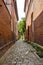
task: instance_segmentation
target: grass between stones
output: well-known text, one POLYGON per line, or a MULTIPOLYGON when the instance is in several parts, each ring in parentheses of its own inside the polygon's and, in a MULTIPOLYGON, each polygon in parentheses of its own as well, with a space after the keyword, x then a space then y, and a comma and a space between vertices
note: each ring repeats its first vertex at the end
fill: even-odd
POLYGON ((32 47, 36 50, 36 54, 41 58, 43 58, 43 46, 40 45, 36 43, 26 40, 23 40, 26 42, 30 44, 31 44, 32 47))
POLYGON ((43 58, 43 51, 39 46, 37 43, 31 43, 32 47, 36 50, 36 52, 40 58, 43 58))

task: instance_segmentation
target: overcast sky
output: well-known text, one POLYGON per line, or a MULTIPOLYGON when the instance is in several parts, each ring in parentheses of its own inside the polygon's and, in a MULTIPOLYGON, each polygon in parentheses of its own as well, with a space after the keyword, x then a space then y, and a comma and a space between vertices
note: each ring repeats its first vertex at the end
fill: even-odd
POLYGON ((17 0, 17 4, 18 10, 19 19, 20 21, 22 17, 25 17, 24 8, 24 6, 25 0, 17 0))

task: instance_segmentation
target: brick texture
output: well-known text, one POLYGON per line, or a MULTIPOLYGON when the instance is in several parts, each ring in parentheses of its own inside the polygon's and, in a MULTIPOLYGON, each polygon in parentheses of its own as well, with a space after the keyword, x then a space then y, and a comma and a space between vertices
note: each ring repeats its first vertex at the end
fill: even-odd
POLYGON ((25 8, 26 16, 27 16, 26 19, 26 26, 27 34, 26 35, 28 40, 33 41, 31 42, 35 42, 41 45, 43 45, 43 0, 35 0, 31 1, 33 0, 30 1, 30 6, 29 4, 29 0, 28 1, 27 5, 28 4, 27 6, 26 4, 26 10, 25 8), (29 26, 29 31, 28 29, 29 26), (28 35, 28 33, 29 33, 29 34, 28 35))
POLYGON ((6 0, 6 2, 5 2, 2 0, 0 0, 0 47, 7 43, 8 42, 14 40, 16 40, 17 34, 18 36, 17 23, 17 19, 15 11, 16 11, 14 7, 14 1, 12 0, 11 1, 9 0, 10 1, 6 0), (7 7, 6 3, 7 1, 7 4, 11 4, 9 5, 11 6, 8 5, 7 7), (12 3, 10 3, 10 2, 11 2, 12 3), (10 12, 10 10, 11 10, 11 11, 10 12))
POLYGON ((0 43, 0 47, 2 43, 1 42, 5 42, 4 43, 9 41, 10 39, 11 41, 11 31, 10 26, 11 28, 10 24, 11 20, 10 22, 10 16, 5 6, 5 5, 2 0, 0 0, 0 6, 1 4, 0 9, 0 42, 1 44, 0 43), (5 13, 6 13, 6 14, 5 15, 5 13))

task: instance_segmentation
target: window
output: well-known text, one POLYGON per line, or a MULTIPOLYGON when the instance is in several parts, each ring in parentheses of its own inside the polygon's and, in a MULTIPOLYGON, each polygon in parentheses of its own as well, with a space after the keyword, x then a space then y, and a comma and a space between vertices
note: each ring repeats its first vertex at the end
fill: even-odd
POLYGON ((11 15, 11 0, 4 0, 4 1, 9 12, 11 15))
POLYGON ((1 7, 2 7, 1 3, 0 6, 1 7))

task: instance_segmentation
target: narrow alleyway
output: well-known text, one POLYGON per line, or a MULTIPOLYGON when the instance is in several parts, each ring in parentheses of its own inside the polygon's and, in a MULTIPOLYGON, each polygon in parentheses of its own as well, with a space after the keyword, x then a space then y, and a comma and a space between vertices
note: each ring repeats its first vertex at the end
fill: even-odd
POLYGON ((43 65, 42 61, 43 63, 43 61, 38 58, 37 57, 34 53, 35 53, 35 51, 30 44, 28 44, 22 40, 18 40, 8 51, 4 54, 5 55, 1 57, 0 60, 0 65, 43 65))

